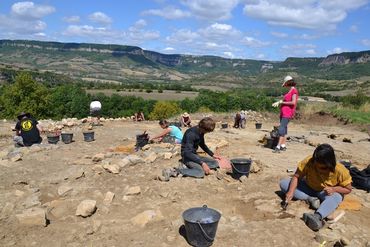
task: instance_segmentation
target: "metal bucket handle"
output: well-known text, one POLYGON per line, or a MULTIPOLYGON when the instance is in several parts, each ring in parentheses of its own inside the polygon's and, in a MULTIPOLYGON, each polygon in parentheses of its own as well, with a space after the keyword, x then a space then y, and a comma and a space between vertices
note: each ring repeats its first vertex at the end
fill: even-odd
MULTIPOLYGON (((209 236, 208 235, 205 231, 201 225, 199 220, 195 223, 197 223, 203 234, 203 236, 208 240, 206 241, 213 242, 214 240, 214 238, 212 238, 209 236)), ((207 205, 203 205, 203 208, 206 209, 207 207, 207 205)))
POLYGON ((250 172, 243 172, 239 170, 234 166, 233 162, 230 162, 232 167, 234 168, 232 169, 236 169, 234 170, 241 174, 247 174, 250 172))

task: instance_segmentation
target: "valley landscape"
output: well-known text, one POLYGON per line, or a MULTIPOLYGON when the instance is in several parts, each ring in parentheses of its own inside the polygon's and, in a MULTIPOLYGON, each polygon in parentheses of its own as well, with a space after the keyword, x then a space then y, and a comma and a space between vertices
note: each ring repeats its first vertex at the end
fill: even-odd
POLYGON ((370 246, 370 196, 364 190, 354 189, 349 198, 356 202, 356 208, 342 207, 346 215, 334 224, 328 224, 318 232, 311 231, 301 219, 303 212, 311 211, 305 203, 296 201, 291 203, 286 212, 280 208, 279 179, 291 176, 298 162, 311 153, 319 143, 329 143, 335 147, 337 159, 349 161, 361 169, 369 165, 370 112, 368 108, 370 87, 370 51, 330 55, 325 58, 289 58, 281 62, 221 58, 213 56, 166 55, 130 46, 0 40, 0 77, 3 91, 1 114, 5 118, 0 125, 1 167, 0 180, 0 246, 188 246, 182 214, 186 209, 206 205, 219 211, 221 215, 214 246, 323 246, 370 246), (249 158, 253 161, 250 175, 239 180, 234 180, 226 170, 220 170, 204 179, 172 178, 167 183, 159 180, 164 168, 178 166, 180 146, 169 144, 149 144, 136 153, 134 149, 136 135, 148 130, 151 136, 160 132, 157 120, 164 117, 176 122, 183 111, 190 112, 195 123, 209 115, 217 121, 216 130, 205 138, 211 149, 228 158, 249 158), (278 124, 278 113, 270 106, 274 99, 282 94, 281 79, 287 74, 296 76, 301 94, 298 114, 289 127, 288 151, 276 155, 260 141, 278 124), (24 108, 41 118, 40 124, 47 130, 73 133, 74 142, 49 144, 45 135, 42 144, 26 148, 13 148, 11 129, 16 125, 12 118, 24 108), (95 97, 102 102, 103 125, 93 127, 95 138, 94 142, 85 142, 81 133, 91 127, 87 104, 95 97), (248 109, 246 129, 221 128, 222 122, 232 126, 235 110, 248 109), (131 120, 130 115, 142 108, 150 121, 138 123, 131 120), (19 105, 15 99, 26 93, 30 94, 29 101, 43 104, 19 105), (92 209, 82 213, 80 203, 93 204, 92 209), (262 123, 264 127, 258 131, 255 127, 256 122, 262 123), (341 115, 340 111, 349 111, 348 115, 341 115))

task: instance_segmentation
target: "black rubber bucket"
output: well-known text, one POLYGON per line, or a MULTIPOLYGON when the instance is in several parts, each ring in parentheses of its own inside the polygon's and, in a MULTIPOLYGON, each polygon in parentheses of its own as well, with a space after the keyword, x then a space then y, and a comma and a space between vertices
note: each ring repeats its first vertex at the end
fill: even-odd
POLYGON ((73 137, 73 133, 63 133, 62 132, 61 137, 63 143, 68 144, 72 142, 73 137))
POLYGON ((219 220, 220 220, 221 216, 219 212, 204 205, 203 207, 197 207, 188 209, 184 211, 182 215, 184 222, 186 233, 186 238, 189 244, 193 246, 200 247, 207 247, 212 245, 215 238, 219 220))
POLYGON ((96 140, 94 138, 94 131, 89 131, 87 132, 83 132, 84 140, 84 141, 89 142, 96 140))
POLYGON ((251 159, 241 158, 237 158, 235 159, 231 159, 232 172, 232 176, 234 179, 238 179, 242 176, 244 176, 248 177, 249 175, 250 169, 252 162, 252 160, 251 159))
POLYGON ((256 130, 257 129, 261 129, 262 125, 262 123, 255 123, 256 130))
POLYGON ((136 139, 135 150, 137 151, 141 149, 143 147, 149 143, 149 138, 148 134, 144 132, 144 134, 136 135, 136 139))
POLYGON ((224 129, 228 128, 228 123, 222 123, 221 126, 222 129, 224 129))
POLYGON ((59 142, 60 138, 60 136, 58 135, 48 135, 47 138, 49 144, 57 144, 59 142))

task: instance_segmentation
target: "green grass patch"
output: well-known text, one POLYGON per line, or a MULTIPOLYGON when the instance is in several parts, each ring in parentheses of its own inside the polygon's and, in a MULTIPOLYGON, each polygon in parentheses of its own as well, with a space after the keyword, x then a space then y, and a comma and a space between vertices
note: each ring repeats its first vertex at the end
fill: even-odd
POLYGON ((333 109, 332 112, 335 116, 340 117, 346 118, 355 123, 368 124, 370 124, 370 112, 366 112, 358 110, 350 109, 333 109))

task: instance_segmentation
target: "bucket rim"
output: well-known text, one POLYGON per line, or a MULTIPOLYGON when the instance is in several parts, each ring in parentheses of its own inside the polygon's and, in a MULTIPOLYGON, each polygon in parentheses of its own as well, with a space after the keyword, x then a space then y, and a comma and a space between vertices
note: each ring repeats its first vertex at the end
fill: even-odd
POLYGON ((248 164, 252 163, 252 159, 248 158, 244 158, 240 157, 241 158, 236 158, 230 159, 230 162, 233 163, 244 164, 248 164))
POLYGON ((87 134, 94 133, 94 131, 84 131, 83 134, 87 134))
POLYGON ((221 217, 221 213, 216 210, 212 208, 209 208, 205 205, 201 207, 196 207, 190 208, 186 210, 182 213, 183 220, 186 222, 193 223, 207 224, 211 224, 219 221, 221 217), (189 219, 190 215, 195 212, 201 210, 206 210, 214 214, 215 217, 213 221, 212 219, 212 222, 203 223, 198 220, 193 220, 189 219))

